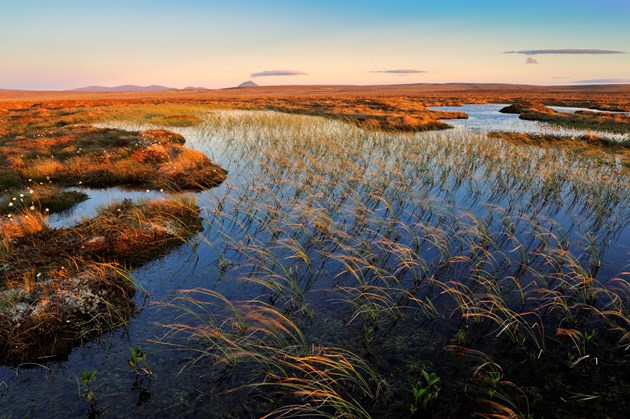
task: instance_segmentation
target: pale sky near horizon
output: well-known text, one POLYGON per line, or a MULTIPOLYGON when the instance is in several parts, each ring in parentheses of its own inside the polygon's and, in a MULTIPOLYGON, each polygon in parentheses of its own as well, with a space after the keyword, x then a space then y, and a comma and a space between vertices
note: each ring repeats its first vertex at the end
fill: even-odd
POLYGON ((261 85, 300 84, 386 84, 464 82, 541 84, 630 83, 630 0, 520 0, 431 0, 346 1, 248 0, 214 1, 188 0, 111 0, 107 1, 73 0, 0 0, 0 88, 31 89, 67 89, 89 85, 158 84, 173 87, 199 86, 217 88, 233 86, 249 79, 261 85))

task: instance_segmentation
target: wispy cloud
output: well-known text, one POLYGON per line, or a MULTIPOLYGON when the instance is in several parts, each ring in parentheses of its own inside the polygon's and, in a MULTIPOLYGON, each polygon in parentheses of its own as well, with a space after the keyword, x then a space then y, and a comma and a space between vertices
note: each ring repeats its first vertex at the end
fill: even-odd
POLYGON ((251 77, 258 77, 279 76, 290 76, 309 75, 306 73, 301 71, 289 70, 266 70, 268 71, 264 71, 253 73, 252 72, 251 77))
POLYGON ((391 69, 389 70, 381 70, 369 71, 372 73, 381 73, 398 74, 402 75, 411 74, 417 74, 426 73, 428 72, 423 70, 409 69, 391 69))
POLYGON ((538 49, 536 50, 529 50, 507 51, 504 53, 509 54, 539 55, 544 54, 590 54, 600 55, 613 54, 623 54, 627 52, 622 51, 602 49, 538 49))
POLYGON ((538 64, 538 61, 533 57, 528 57, 525 62, 527 64, 538 64))
POLYGON ((596 79, 580 80, 575 83, 586 84, 621 84, 630 83, 630 79, 616 78, 606 78, 602 79, 596 79))

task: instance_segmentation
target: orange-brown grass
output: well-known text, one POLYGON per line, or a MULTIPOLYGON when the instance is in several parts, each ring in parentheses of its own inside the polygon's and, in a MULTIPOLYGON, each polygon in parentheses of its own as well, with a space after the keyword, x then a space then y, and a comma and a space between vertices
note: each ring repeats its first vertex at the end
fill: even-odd
POLYGON ((547 122, 571 128, 592 129, 624 133, 630 131, 630 116, 624 114, 620 114, 604 112, 596 112, 585 110, 580 110, 574 113, 566 112, 558 112, 539 103, 533 102, 520 102, 504 108, 499 112, 520 114, 520 119, 547 122))
POLYGON ((3 242, 32 235, 41 231, 46 228, 46 221, 43 215, 39 213, 34 212, 28 213, 19 214, 0 220, 0 234, 3 242))
POLYGON ((135 287, 122 268, 137 266, 182 243, 201 229, 199 210, 192 199, 184 198, 149 202, 138 205, 128 202, 117 203, 105 209, 96 217, 72 228, 52 229, 45 225, 42 215, 34 211, 18 215, 0 223, 3 236, 0 258, 0 359, 17 361, 59 354, 83 339, 125 322, 132 311, 135 287))
POLYGON ((176 189, 202 189, 218 185, 226 178, 226 172, 202 154, 189 150, 183 146, 185 139, 180 135, 165 130, 151 130, 139 133, 108 129, 100 129, 88 126, 75 126, 57 130, 47 130, 43 133, 29 136, 15 135, 0 143, 0 150, 5 157, 4 169, 0 174, 0 181, 11 186, 27 184, 31 181, 42 183, 52 182, 62 185, 74 185, 107 186, 123 184, 176 189))
POLYGON ((588 111, 584 110, 573 113, 555 113, 551 114, 547 113, 531 112, 522 113, 520 117, 522 119, 548 122, 567 127, 574 128, 594 129, 599 130, 625 133, 630 131, 630 116, 624 114, 620 114, 597 112, 588 111))
MULTIPOLYGON (((368 129, 391 131, 422 131, 430 129, 443 129, 449 126, 438 120, 467 117, 464 113, 447 113, 428 110, 427 106, 454 105, 466 103, 483 103, 530 102, 569 106, 590 107, 605 110, 630 111, 630 88, 626 86, 557 86, 553 87, 486 84, 445 84, 441 85, 356 86, 278 86, 241 89, 171 91, 149 93, 143 92, 95 93, 61 92, 34 92, 4 91, 0 98, 0 109, 5 115, 5 120, 13 126, 9 131, 41 129, 52 126, 61 127, 82 123, 112 119, 131 119, 160 126, 188 126, 200 123, 198 113, 211 109, 277 110, 283 112, 322 116, 346 121, 368 129)), ((8 128, 0 125, 0 130, 8 128)))

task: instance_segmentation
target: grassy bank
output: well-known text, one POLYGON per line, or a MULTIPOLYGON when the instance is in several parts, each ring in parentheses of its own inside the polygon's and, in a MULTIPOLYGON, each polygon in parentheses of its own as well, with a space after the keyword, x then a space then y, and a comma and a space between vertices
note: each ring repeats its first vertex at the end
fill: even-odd
POLYGON ((627 170, 630 169, 630 143, 603 139, 595 135, 586 135, 579 137, 505 132, 491 132, 487 135, 491 138, 499 139, 517 145, 525 145, 549 148, 558 148, 574 154, 594 159, 608 165, 615 165, 619 164, 627 170))
POLYGON ((503 108, 500 112, 509 113, 515 113, 520 114, 520 119, 547 122, 568 128, 585 129, 623 133, 630 132, 630 115, 602 112, 596 112, 585 110, 579 110, 573 113, 565 112, 557 112, 550 108, 538 103, 524 102, 526 103, 519 103, 503 108))
POLYGON ((7 220, 0 221, 1 241, 0 248, 0 359, 4 361, 35 360, 57 355, 85 340, 127 322, 134 309, 133 297, 136 287, 126 270, 160 255, 185 241, 201 229, 199 210, 192 199, 183 198, 149 202, 139 205, 126 202, 115 203, 101 211, 97 217, 70 228, 52 229, 45 224, 45 215, 35 210, 26 210, 7 220))
MULTIPOLYGON (((72 228, 52 229, 45 224, 48 214, 68 209, 87 198, 85 192, 66 190, 68 186, 105 187, 120 185, 169 191, 202 190, 215 186, 225 180, 227 173, 200 152, 186 148, 183 136, 170 131, 159 129, 136 132, 97 128, 86 124, 108 114, 110 118, 129 113, 114 109, 90 111, 82 107, 63 107, 39 104, 23 108, 13 107, 4 113, 0 127, 0 217, 1 244, 0 259, 0 359, 7 361, 33 360, 58 354, 86 339, 127 321, 134 309, 133 296, 135 287, 126 270, 158 256, 195 234, 200 228, 197 206, 188 199, 148 202, 139 206, 124 202, 103 210, 97 217, 72 228)), ((148 113, 141 109, 132 112, 146 120, 171 126, 188 126, 200 122, 196 116, 179 112, 180 106, 167 113, 148 113)))

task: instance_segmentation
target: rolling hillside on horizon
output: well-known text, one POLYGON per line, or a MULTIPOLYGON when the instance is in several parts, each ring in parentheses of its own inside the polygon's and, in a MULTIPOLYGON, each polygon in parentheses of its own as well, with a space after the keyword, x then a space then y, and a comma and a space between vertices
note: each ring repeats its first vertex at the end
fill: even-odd
POLYGON ((89 86, 66 90, 66 91, 89 92, 96 92, 100 91, 105 92, 122 92, 126 91, 133 92, 160 91, 173 90, 178 90, 175 88, 158 85, 141 86, 137 85, 122 85, 120 86, 115 86, 111 87, 103 86, 89 86))

